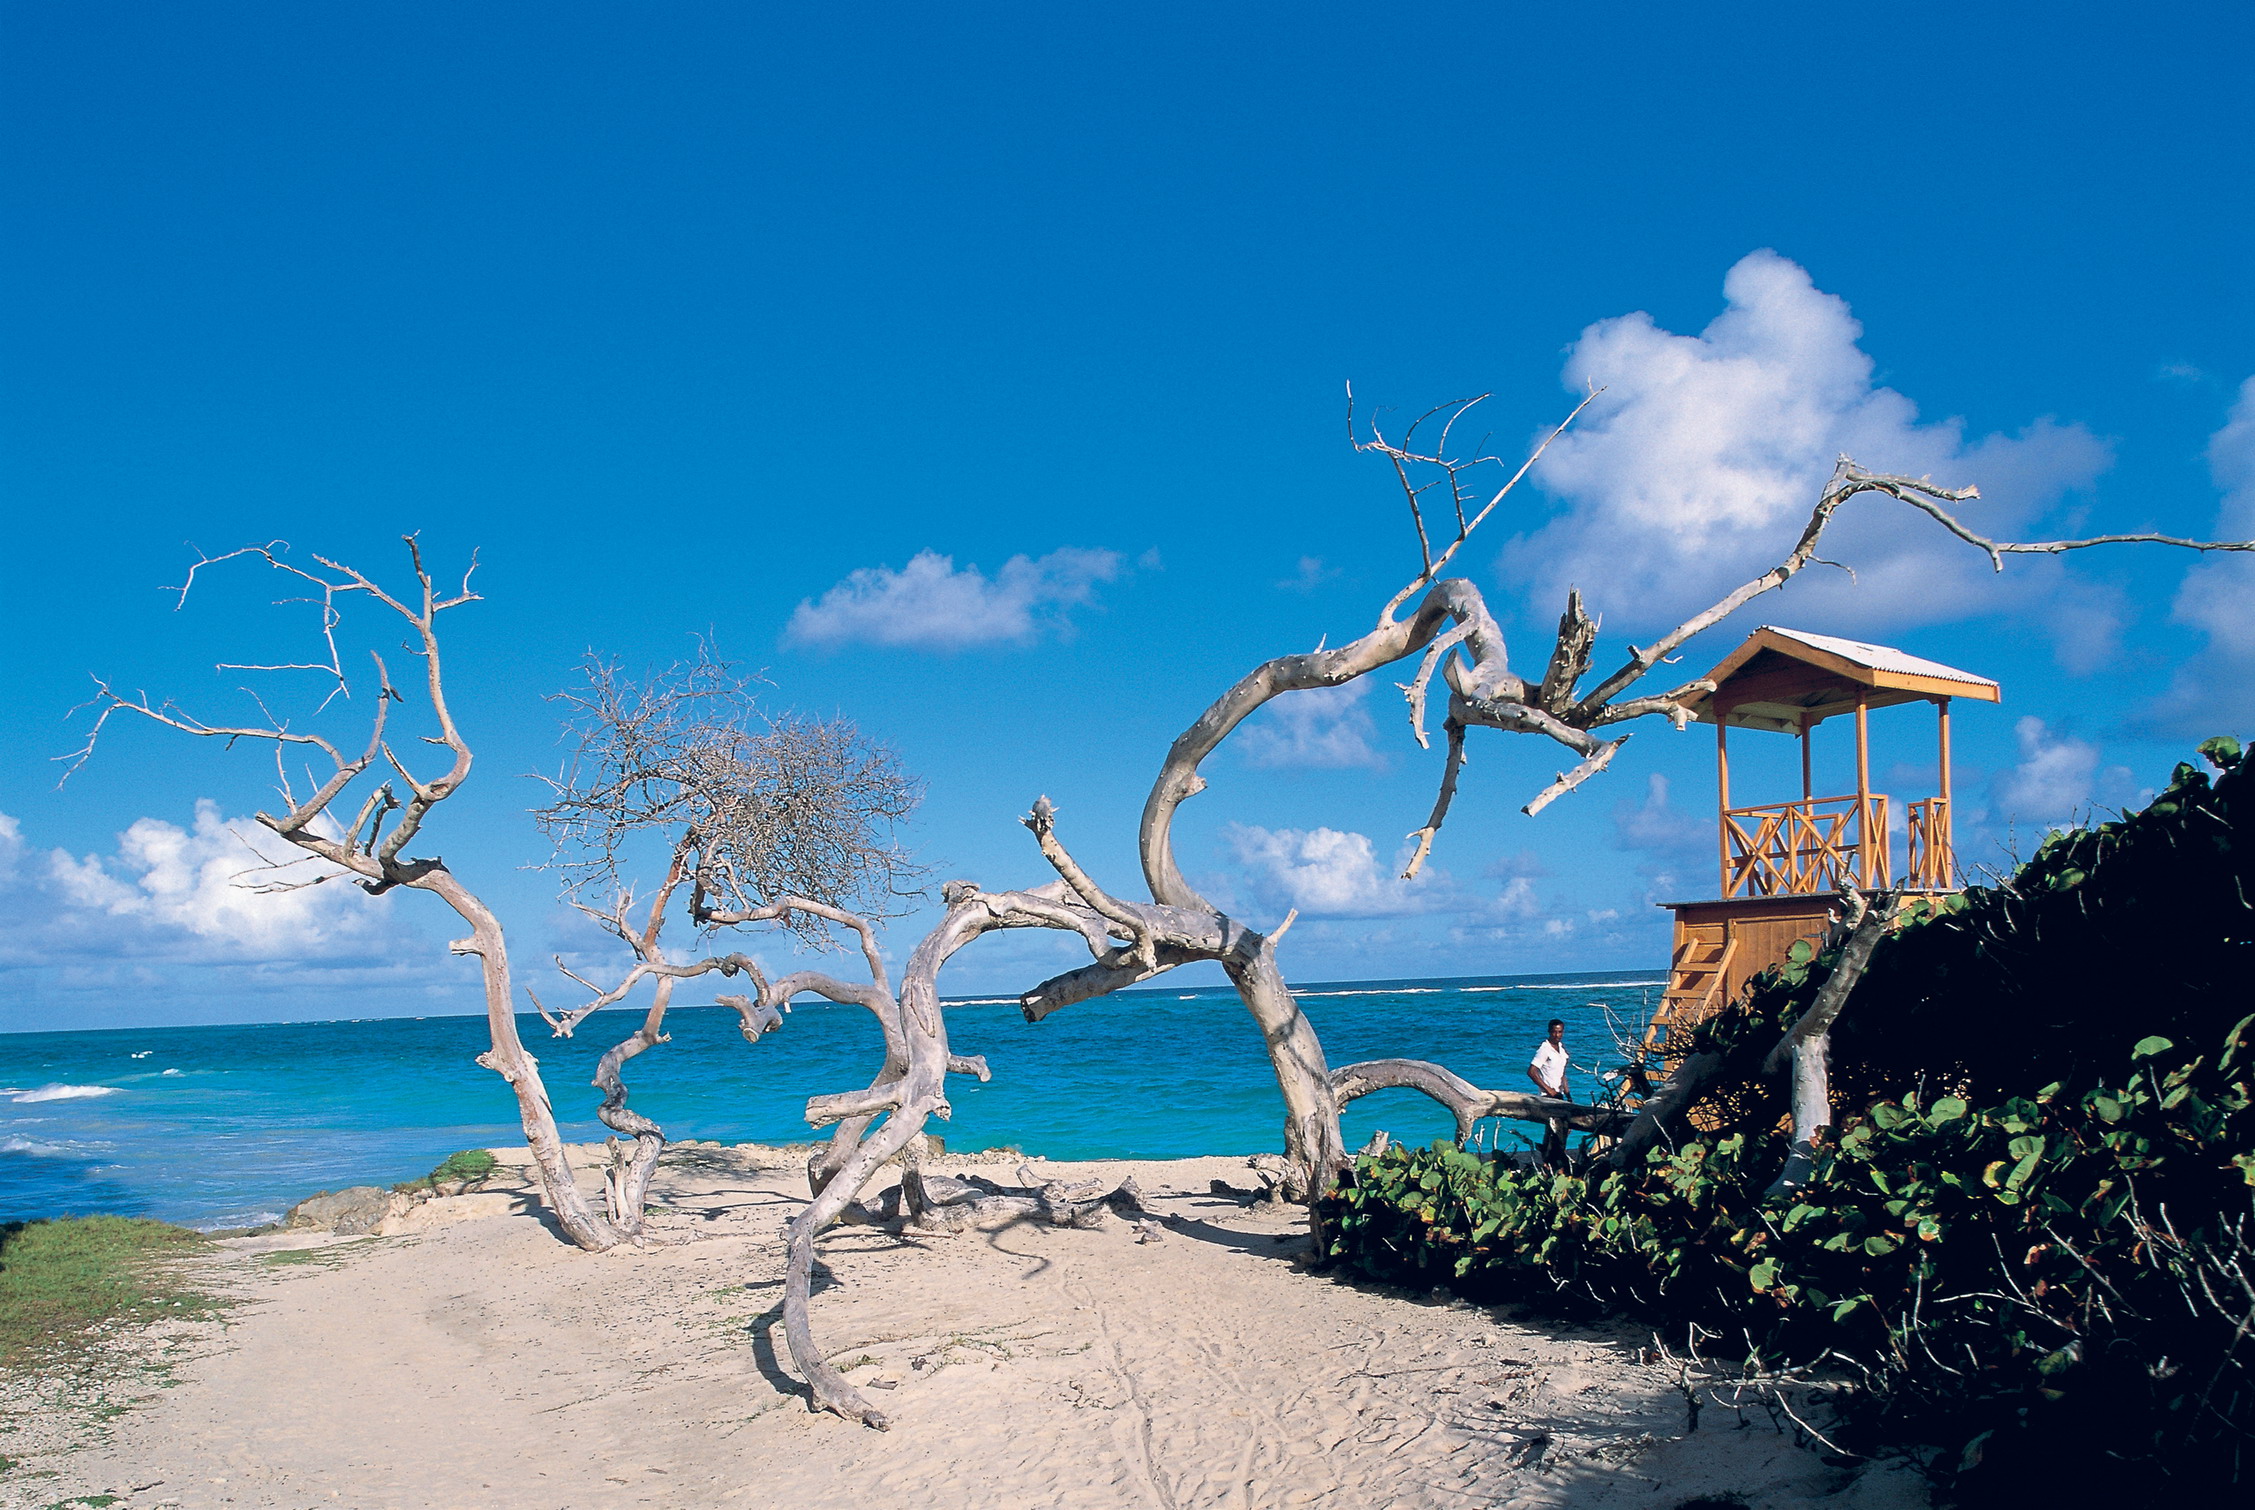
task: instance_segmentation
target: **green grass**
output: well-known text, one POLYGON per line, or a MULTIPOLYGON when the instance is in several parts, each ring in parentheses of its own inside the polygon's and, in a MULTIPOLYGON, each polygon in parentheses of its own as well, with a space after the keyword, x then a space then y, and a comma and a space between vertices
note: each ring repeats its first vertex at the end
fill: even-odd
POLYGON ((183 1284, 174 1262, 209 1246, 200 1233, 153 1220, 100 1216, 0 1224, 0 1368, 52 1360, 82 1345, 104 1324, 146 1322, 161 1316, 208 1315, 217 1302, 183 1284))
POLYGON ((404 1193, 425 1189, 434 1189, 443 1184, 458 1184, 467 1189, 476 1187, 492 1176, 498 1167, 498 1161, 490 1151, 481 1148, 454 1152, 426 1176, 396 1185, 392 1189, 404 1193))
POLYGON ((363 1245, 369 1239, 358 1239, 345 1242, 298 1249, 279 1249, 258 1254, 256 1262, 269 1267, 309 1266, 336 1267, 353 1251, 363 1245))

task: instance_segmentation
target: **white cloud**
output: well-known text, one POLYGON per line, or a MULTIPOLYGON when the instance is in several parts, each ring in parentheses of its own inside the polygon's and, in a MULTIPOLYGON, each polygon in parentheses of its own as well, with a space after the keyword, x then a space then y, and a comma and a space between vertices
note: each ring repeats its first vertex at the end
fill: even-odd
MULTIPOLYGON (((2202 631, 2208 640, 2204 652, 2182 666, 2173 686, 2153 711, 2176 732, 2197 738, 2220 733, 2246 733, 2255 723, 2255 555, 2231 554, 2205 558, 2188 572, 2174 603, 2174 619, 2202 631)), ((2207 453, 2212 476, 2222 493, 2214 534, 2217 539, 2255 539, 2255 377, 2244 382, 2224 425, 2211 438, 2207 453)))
POLYGON ((1399 880, 1400 864, 1381 868, 1368 836, 1325 828, 1272 830, 1256 826, 1232 824, 1223 830, 1220 838, 1240 868, 1254 899, 1275 913, 1294 907, 1310 918, 1379 918, 1440 910, 1456 902, 1445 873, 1428 868, 1413 882, 1399 880))
POLYGON ((1529 919, 1541 915, 1542 905, 1530 877, 1519 875, 1508 879, 1502 890, 1489 906, 1488 911, 1494 920, 1500 922, 1529 919))
POLYGON ((1613 814, 1615 848, 1643 854, 1636 868, 1647 884, 1645 901, 1653 902, 1712 893, 1716 887, 1717 841, 1716 821, 1710 808, 1694 813, 1673 808, 1669 777, 1656 772, 1648 774, 1644 799, 1622 798, 1615 803, 1613 814))
MULTIPOLYGON (((273 880, 267 864, 297 859, 299 852, 250 819, 229 819, 210 801, 199 801, 189 826, 149 816, 130 825, 106 854, 36 848, 12 819, 0 814, 0 942, 0 1028, 22 1029, 113 1025, 122 1020, 259 1020, 451 1010, 476 1004, 478 975, 474 962, 450 958, 444 944, 450 912, 433 897, 395 907, 400 892, 373 898, 344 878, 288 893, 261 894, 236 882, 273 880)), ((319 873, 318 863, 293 867, 293 880, 319 873)))
POLYGON ((2018 764, 1998 774, 1992 784, 1992 798, 1999 820, 2049 825, 2070 822, 2080 810, 2101 799, 2119 802, 2131 795, 2133 775, 2126 767, 2101 768, 2101 752, 2089 742, 2054 733, 2040 716, 2028 715, 2015 722, 2015 735, 2021 757, 2018 764))
POLYGON ((1669 777, 1656 771, 1648 775, 1646 796, 1641 803, 1626 798, 1616 803, 1614 813, 1617 846, 1630 850, 1675 851, 1703 849, 1715 843, 1714 820, 1672 808, 1669 777))
POLYGON ((1035 559, 1021 554, 1008 559, 991 580, 974 565, 957 568, 952 557, 924 549, 899 570, 883 566, 858 569, 816 600, 802 601, 792 616, 785 636, 791 643, 829 648, 855 643, 942 650, 1009 643, 1028 644, 1047 631, 1068 632, 1067 610, 1093 602, 1096 585, 1118 577, 1122 565, 1117 552, 1066 547, 1035 559))
MULTIPOLYGON (((1873 469, 1981 487, 1982 501, 1964 506, 1974 527, 2000 536, 2026 524, 2067 490, 2088 487, 2110 462, 2107 447, 2081 427, 2039 420, 2014 436, 1991 435, 1969 444, 1957 419, 1922 424, 1910 398, 1874 382, 1874 362, 1858 345, 1863 330, 1842 299, 1816 289, 1804 269, 1771 251, 1743 258, 1725 277, 1726 310, 1696 336, 1671 334, 1642 312, 1602 321, 1582 332, 1563 373, 1574 392, 1593 382, 1607 389, 1538 466, 1537 479, 1570 510, 1514 549, 1505 564, 1552 605, 1576 582, 1618 630, 1676 622, 1779 560, 1797 536, 1839 454, 1873 469)), ((1836 614, 1864 631, 2036 604, 2065 581, 2058 563, 1996 580, 1985 558, 1895 502, 1867 497, 1850 504, 1827 533, 1823 555, 1853 565, 1860 580, 1814 566, 1788 587, 1794 623, 1823 624, 1836 614)))
POLYGON ((67 909, 129 919, 192 936, 238 957, 272 959, 328 954, 341 945, 363 946, 384 912, 383 899, 371 898, 340 881, 266 894, 251 887, 280 878, 299 882, 343 873, 321 861, 307 862, 301 852, 251 820, 226 820, 213 802, 197 803, 192 830, 150 816, 138 820, 120 835, 115 855, 75 857, 62 849, 50 852, 48 876, 67 909))
POLYGON ((1288 693, 1268 703, 1236 736, 1236 752, 1250 765, 1263 768, 1385 769, 1389 762, 1373 743, 1377 731, 1364 702, 1370 690, 1369 679, 1360 679, 1339 687, 1310 689, 1288 693))

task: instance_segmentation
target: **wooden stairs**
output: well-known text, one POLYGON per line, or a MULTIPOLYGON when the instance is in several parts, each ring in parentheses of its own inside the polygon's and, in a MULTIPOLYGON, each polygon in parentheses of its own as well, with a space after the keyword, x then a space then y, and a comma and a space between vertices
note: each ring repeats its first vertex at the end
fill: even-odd
POLYGON ((1740 944, 1726 922, 1680 926, 1667 987, 1647 1027, 1643 1046, 1653 1060, 1670 1060, 1682 1052, 1678 1043, 1671 1052, 1671 1040, 1714 1013, 1723 1004, 1722 991, 1740 944))

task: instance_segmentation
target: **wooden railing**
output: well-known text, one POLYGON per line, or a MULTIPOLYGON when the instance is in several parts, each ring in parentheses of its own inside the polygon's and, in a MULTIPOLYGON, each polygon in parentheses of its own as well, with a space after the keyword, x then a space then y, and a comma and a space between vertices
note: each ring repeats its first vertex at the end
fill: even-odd
POLYGON ((1910 803, 1908 810, 1906 883, 1911 890, 1947 891, 1956 889, 1954 858, 1949 802, 1947 798, 1936 797, 1910 803))
POLYGON ((1889 884, 1888 799, 1883 793, 1860 798, 1854 795, 1730 809, 1724 813, 1723 892, 1725 898, 1815 894, 1854 887, 1884 887, 1889 884))

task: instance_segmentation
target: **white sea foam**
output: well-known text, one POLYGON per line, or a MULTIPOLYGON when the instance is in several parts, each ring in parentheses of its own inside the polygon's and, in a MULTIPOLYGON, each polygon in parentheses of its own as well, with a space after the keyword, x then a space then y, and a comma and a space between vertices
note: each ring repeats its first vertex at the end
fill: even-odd
POLYGON ((116 1087, 61 1084, 50 1084, 15 1094, 11 1099, 20 1104, 98 1097, 116 1093, 116 1087))
POLYGON ((137 1060, 149 1057, 154 1052, 150 1050, 145 1050, 132 1053, 130 1057, 137 1060))
POLYGON ((1313 991, 1297 990, 1292 993, 1299 998, 1329 997, 1349 997, 1379 995, 1445 994, 1444 988, 1414 988, 1390 988, 1326 991, 1313 991))
POLYGON ((161 1076, 181 1076, 184 1072, 177 1068, 167 1068, 161 1072, 161 1076))
POLYGON ((1667 981, 1655 980, 1588 983, 1546 984, 1470 987, 1458 988, 1464 993, 1539 990, 1590 992, 1617 989, 1665 986, 1667 981))
POLYGON ((68 1157, 73 1151, 67 1147, 18 1136, 12 1136, 0 1142, 0 1154, 20 1154, 32 1157, 68 1157))

